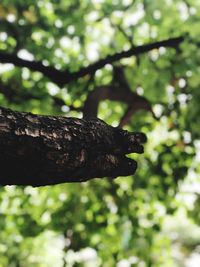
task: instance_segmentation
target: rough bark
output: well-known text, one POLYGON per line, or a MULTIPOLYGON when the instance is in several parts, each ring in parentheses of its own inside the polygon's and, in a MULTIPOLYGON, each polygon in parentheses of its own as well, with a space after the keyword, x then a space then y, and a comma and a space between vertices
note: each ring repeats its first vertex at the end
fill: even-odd
POLYGON ((131 133, 108 125, 102 121, 97 119, 91 120, 50 116, 34 115, 30 113, 21 113, 0 107, 0 185, 29 185, 38 186, 55 184, 67 182, 80 182, 95 178, 125 176, 130 175, 135 173, 137 166, 136 162, 126 157, 125 155, 133 152, 138 153, 143 153, 143 148, 141 144, 147 139, 143 133, 131 133))

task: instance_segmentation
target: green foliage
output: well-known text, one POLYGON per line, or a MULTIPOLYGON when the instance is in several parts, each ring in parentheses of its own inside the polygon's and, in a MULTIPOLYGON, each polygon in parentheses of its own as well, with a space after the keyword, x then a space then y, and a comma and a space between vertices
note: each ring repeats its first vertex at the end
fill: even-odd
MULTIPOLYGON (((0 0, 0 49, 28 59, 42 60, 45 65, 52 65, 61 70, 75 71, 108 55, 139 45, 184 35, 184 41, 177 50, 163 47, 138 56, 122 60, 117 64, 122 65, 131 89, 146 97, 150 102, 155 113, 160 119, 156 121, 149 113, 143 111, 136 113, 126 128, 132 131, 145 131, 149 139, 145 147, 145 154, 138 158, 139 165, 137 173, 132 177, 119 178, 113 181, 109 179, 95 180, 82 184, 67 184, 51 187, 36 188, 28 187, 24 188, 12 186, 0 189, 0 267, 27 266, 39 267, 46 266, 102 266, 175 267, 182 266, 181 260, 176 258, 175 252, 182 253, 182 258, 188 257, 200 243, 199 229, 193 222, 198 225, 200 221, 199 213, 200 141, 200 96, 199 37, 200 29, 199 25, 200 9, 199 1, 163 0, 158 1, 104 0, 58 0, 23 1, 19 0, 0 0), (178 220, 188 220, 185 226, 174 242, 173 233, 180 233, 179 225, 173 228, 179 209, 187 211, 191 219, 186 219, 186 214, 179 215, 178 220), (195 232, 188 234, 190 226, 195 232), (184 239, 184 230, 188 233, 184 239), (170 222, 166 220, 170 214, 170 222)), ((81 116, 80 111, 69 111, 68 106, 82 107, 88 93, 97 86, 110 84, 112 80, 112 65, 107 65, 96 73, 92 81, 88 76, 59 88, 40 73, 31 71, 26 68, 17 68, 9 64, 0 64, 0 105, 23 111, 27 111, 40 114, 60 114, 70 116, 81 116)), ((126 108, 125 103, 106 101, 102 102, 99 108, 99 117, 112 125, 117 125, 126 108)))

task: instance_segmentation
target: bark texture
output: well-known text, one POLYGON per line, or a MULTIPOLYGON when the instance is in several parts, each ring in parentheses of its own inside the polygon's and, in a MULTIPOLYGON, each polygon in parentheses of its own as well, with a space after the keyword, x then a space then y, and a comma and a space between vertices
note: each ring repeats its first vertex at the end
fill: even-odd
POLYGON ((138 164, 133 160, 126 157, 125 155, 133 152, 138 153, 143 153, 143 147, 141 143, 146 141, 145 135, 141 133, 130 133, 124 130, 110 126, 98 119, 88 120, 55 116, 48 116, 34 115, 30 113, 21 113, 0 107, 0 185, 28 185, 39 186, 56 184, 68 182, 80 182, 95 178, 125 176, 130 175, 135 173, 138 164))

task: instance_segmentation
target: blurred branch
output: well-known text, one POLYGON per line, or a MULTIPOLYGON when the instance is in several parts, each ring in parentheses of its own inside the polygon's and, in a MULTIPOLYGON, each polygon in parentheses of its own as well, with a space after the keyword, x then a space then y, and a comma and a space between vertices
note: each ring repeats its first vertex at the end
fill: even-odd
POLYGON ((97 117, 99 103, 102 101, 107 99, 113 101, 117 101, 122 102, 127 104, 128 106, 126 111, 122 117, 119 124, 119 127, 122 127, 127 124, 135 112, 142 109, 149 111, 153 114, 149 101, 145 98, 139 95, 134 92, 128 91, 118 86, 104 86, 98 87, 90 93, 89 93, 83 109, 83 117, 87 119, 91 119, 97 117))
POLYGON ((114 29, 115 28, 120 32, 121 32, 124 37, 125 37, 132 47, 134 47, 133 41, 131 36, 129 36, 126 32, 119 24, 115 24, 110 20, 111 25, 114 29))
POLYGON ((89 93, 84 105, 83 112, 83 117, 89 119, 97 117, 98 112, 98 108, 100 101, 108 99, 108 100, 115 101, 123 102, 127 104, 127 108, 125 112, 120 121, 119 126, 121 128, 128 123, 133 115, 139 110, 143 109, 148 111, 152 113, 153 117, 156 118, 156 117, 151 107, 150 103, 145 97, 141 96, 134 92, 132 92, 130 87, 126 79, 122 66, 113 66, 113 81, 112 85, 108 86, 104 86, 98 87, 96 89, 89 93))
MULTIPOLYGON (((103 10, 103 12, 102 16, 97 19, 96 22, 100 22, 101 21, 107 17, 110 18, 111 15, 113 11, 117 11, 116 10, 112 10, 112 12, 107 11, 110 10, 106 8, 106 9, 103 10)), ((134 1, 131 1, 131 3, 124 7, 123 8, 122 10, 120 7, 120 11, 121 9, 124 13, 126 12, 133 7, 136 2, 136 0, 132 0, 134 1)))
MULTIPOLYGON (((33 99, 38 100, 42 100, 44 96, 39 96, 27 91, 19 90, 16 89, 18 88, 12 88, 11 86, 7 86, 7 85, 0 81, 0 94, 3 94, 4 96, 9 102, 18 103, 22 101, 28 101, 33 99)), ((67 105, 64 100, 60 98, 57 96, 49 96, 48 94, 48 97, 51 97, 54 106, 60 108, 63 106, 67 106, 69 109, 69 111, 82 111, 82 108, 75 107, 72 105, 67 105)))
POLYGON ((13 88, 10 86, 8 86, 1 81, 0 82, 0 94, 3 94, 6 99, 10 102, 17 102, 17 99, 23 100, 25 101, 33 99, 40 99, 40 97, 36 96, 33 94, 29 92, 24 92, 20 91, 20 92, 14 88, 13 88))
POLYGON ((19 67, 26 67, 34 71, 38 71, 55 83, 59 86, 63 86, 63 85, 71 82, 87 75, 91 75, 95 73, 99 69, 103 68, 107 64, 111 64, 124 58, 128 58, 129 57, 134 56, 148 52, 154 49, 157 49, 161 47, 167 47, 176 48, 185 38, 181 36, 182 37, 173 38, 144 45, 133 47, 126 51, 124 51, 110 55, 86 67, 82 67, 79 71, 71 72, 67 70, 61 71, 52 66, 46 66, 40 61, 31 61, 19 58, 16 54, 9 54, 4 51, 0 50, 0 63, 11 63, 19 67))
MULTIPOLYGON (((62 81, 64 73, 51 66, 46 66, 41 62, 43 61, 31 61, 19 58, 16 54, 7 53, 4 51, 0 51, 0 62, 3 63, 10 63, 16 66, 21 67, 26 67, 31 70, 40 72, 54 82, 60 85, 60 81, 62 81)), ((68 71, 68 75, 70 74, 68 71)), ((67 73, 67 71, 64 72, 67 73)))

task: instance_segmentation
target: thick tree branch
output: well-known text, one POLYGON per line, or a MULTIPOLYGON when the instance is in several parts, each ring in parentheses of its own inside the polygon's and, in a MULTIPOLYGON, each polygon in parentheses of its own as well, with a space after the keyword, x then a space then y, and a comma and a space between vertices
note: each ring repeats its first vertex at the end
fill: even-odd
POLYGON ((11 63, 19 67, 26 67, 31 70, 40 72, 51 80, 58 85, 61 86, 89 74, 94 74, 97 70, 102 68, 107 64, 111 64, 121 59, 142 54, 157 48, 164 47, 169 47, 176 48, 184 39, 184 37, 176 37, 178 38, 173 38, 144 45, 139 46, 137 47, 133 47, 126 51, 124 51, 110 55, 105 58, 98 61, 86 67, 81 68, 79 71, 73 72, 70 73, 68 70, 62 71, 58 70, 52 66, 46 66, 40 61, 31 61, 25 60, 20 58, 14 54, 10 54, 3 52, 5 51, 0 51, 0 62, 5 63, 11 63))
POLYGON ((112 127, 97 119, 88 121, 74 118, 35 115, 28 113, 21 113, 12 111, 4 108, 0 108, 0 185, 9 185, 13 184, 20 185, 29 185, 38 186, 55 184, 67 182, 79 182, 94 178, 125 176, 133 174, 137 167, 137 163, 124 155, 131 153, 142 153, 143 149, 142 144, 146 138, 144 134, 140 133, 130 133, 121 129, 112 127))

